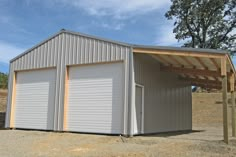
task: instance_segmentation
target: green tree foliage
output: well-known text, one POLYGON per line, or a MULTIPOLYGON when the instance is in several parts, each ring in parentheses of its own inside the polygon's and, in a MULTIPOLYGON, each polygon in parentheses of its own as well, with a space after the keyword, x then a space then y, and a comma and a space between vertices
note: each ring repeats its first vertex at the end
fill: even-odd
POLYGON ((6 89, 8 85, 8 75, 0 72, 0 88, 6 89))
POLYGON ((183 46, 186 47, 201 48, 224 49, 229 51, 232 53, 236 53, 236 34, 232 32, 236 31, 236 0, 171 0, 172 4, 169 10, 165 15, 169 20, 174 20, 174 28, 173 33, 175 33, 175 39, 187 41, 183 46))

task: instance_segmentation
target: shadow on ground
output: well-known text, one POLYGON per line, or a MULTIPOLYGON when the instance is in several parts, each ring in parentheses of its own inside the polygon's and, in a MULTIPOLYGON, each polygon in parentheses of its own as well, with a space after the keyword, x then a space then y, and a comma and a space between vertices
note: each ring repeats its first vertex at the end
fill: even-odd
POLYGON ((169 137, 183 135, 194 133, 204 132, 206 130, 190 130, 186 131, 181 131, 171 132, 157 133, 143 135, 141 136, 154 137, 169 137))
POLYGON ((5 124, 5 112, 0 112, 0 129, 3 129, 5 124))

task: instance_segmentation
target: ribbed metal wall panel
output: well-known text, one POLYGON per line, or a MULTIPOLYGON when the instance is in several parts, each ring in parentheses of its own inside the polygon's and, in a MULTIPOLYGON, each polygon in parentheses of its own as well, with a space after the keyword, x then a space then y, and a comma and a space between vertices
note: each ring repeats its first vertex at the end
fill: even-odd
POLYGON ((191 86, 187 83, 179 80, 177 75, 170 73, 160 71, 160 64, 149 55, 139 54, 134 54, 134 60, 135 82, 144 86, 144 133, 150 133, 170 131, 187 130, 192 128, 192 114, 191 86))
POLYGON ((5 126, 6 128, 10 127, 10 116, 11 108, 12 96, 13 92, 12 94, 13 88, 13 82, 14 72, 15 64, 14 62, 9 65, 9 70, 8 83, 9 81, 8 86, 8 92, 7 105, 6 109, 5 122, 5 126))
MULTIPOLYGON (((45 68, 54 67, 56 68, 56 88, 55 99, 54 130, 62 130, 63 126, 63 116, 64 94, 64 90, 65 72, 66 66, 71 65, 87 64, 103 62, 108 62, 119 61, 123 60, 125 64, 125 88, 128 93, 129 69, 129 62, 131 47, 120 44, 103 40, 97 39, 83 35, 80 35, 66 32, 62 32, 47 40, 43 43, 35 47, 28 52, 18 58, 11 63, 11 68, 9 74, 10 81, 9 82, 9 87, 8 108, 7 115, 6 127, 9 127, 10 108, 11 104, 12 83, 14 71, 29 70, 45 68)), ((125 96, 126 104, 128 101, 125 96)))
POLYGON ((111 43, 107 43, 107 42, 94 39, 86 38, 86 37, 67 34, 65 34, 65 49, 67 53, 65 60, 65 64, 69 65, 78 64, 87 64, 101 62, 110 62, 114 61, 125 60, 126 56, 127 50, 130 51, 130 48, 111 43))

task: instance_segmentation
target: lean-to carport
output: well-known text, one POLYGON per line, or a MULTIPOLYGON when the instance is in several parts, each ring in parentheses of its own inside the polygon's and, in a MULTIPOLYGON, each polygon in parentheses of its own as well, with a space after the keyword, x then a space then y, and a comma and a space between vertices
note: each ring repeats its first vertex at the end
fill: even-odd
POLYGON ((227 92, 231 92, 232 112, 232 136, 236 137, 236 131, 235 127, 236 123, 235 102, 235 98, 234 94, 235 88, 235 69, 229 54, 224 51, 213 50, 209 49, 203 49, 181 48, 158 47, 146 46, 133 46, 133 53, 141 53, 150 55, 162 64, 161 71, 171 72, 176 73, 180 75, 182 79, 189 81, 193 86, 197 86, 212 89, 222 89, 223 111, 223 124, 224 142, 227 143, 229 142, 228 131, 228 105, 227 92))

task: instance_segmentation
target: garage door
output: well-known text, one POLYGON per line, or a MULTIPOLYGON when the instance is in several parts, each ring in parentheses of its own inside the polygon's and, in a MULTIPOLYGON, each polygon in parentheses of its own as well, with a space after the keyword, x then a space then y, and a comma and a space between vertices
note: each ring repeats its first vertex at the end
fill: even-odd
POLYGON ((86 65, 74 67, 69 68, 69 74, 68 101, 68 105, 67 120, 68 118, 67 129, 71 131, 99 133, 118 134, 123 133, 123 106, 124 102, 123 97, 123 87, 124 83, 123 68, 123 63, 112 63, 110 64, 102 64, 86 65))
POLYGON ((54 105, 55 91, 55 75, 56 73, 54 69, 48 70, 37 70, 33 71, 17 72, 16 79, 16 91, 15 110, 15 114, 14 127, 17 128, 38 129, 47 130, 52 130, 53 128, 54 105))

